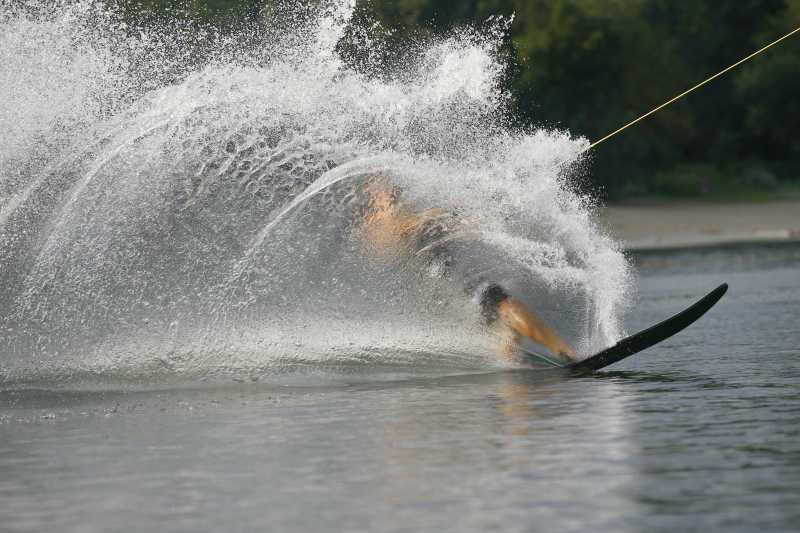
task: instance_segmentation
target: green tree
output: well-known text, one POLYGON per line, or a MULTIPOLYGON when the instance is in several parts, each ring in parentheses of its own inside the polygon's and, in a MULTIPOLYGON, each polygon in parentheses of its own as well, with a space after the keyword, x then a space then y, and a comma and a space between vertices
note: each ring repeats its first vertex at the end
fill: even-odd
MULTIPOLYGON (((773 163, 777 174, 800 182, 800 137, 797 133, 797 125, 800 121, 800 39, 795 38, 768 52, 755 61, 745 66, 736 80, 736 96, 738 104, 745 109, 746 134, 744 140, 744 154, 751 159, 761 158, 773 163)), ((800 0, 789 0, 787 10, 769 18, 751 41, 752 45, 758 45, 793 30, 800 21, 800 0)))

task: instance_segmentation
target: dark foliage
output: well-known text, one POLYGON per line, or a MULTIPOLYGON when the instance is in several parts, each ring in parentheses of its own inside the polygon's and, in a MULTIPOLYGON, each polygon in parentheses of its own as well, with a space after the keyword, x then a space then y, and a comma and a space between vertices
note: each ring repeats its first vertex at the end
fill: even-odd
MULTIPOLYGON (((396 42, 385 62, 401 61, 406 36, 444 33, 467 23, 479 27, 492 15, 516 16, 504 52, 508 68, 505 84, 515 97, 514 117, 519 126, 557 126, 594 141, 791 30, 800 22, 800 0, 700 0, 692 2, 657 0, 374 0, 362 3, 360 17, 380 20, 383 27, 399 30, 384 37, 396 42)), ((596 148, 593 154, 592 187, 614 197, 642 194, 697 195, 728 187, 766 188, 784 182, 800 182, 800 137, 796 132, 800 117, 800 34, 596 148)), ((226 26, 233 19, 256 19, 269 0, 215 0, 189 3, 200 16, 226 26)), ((143 1, 157 10, 183 3, 166 0, 143 1)))

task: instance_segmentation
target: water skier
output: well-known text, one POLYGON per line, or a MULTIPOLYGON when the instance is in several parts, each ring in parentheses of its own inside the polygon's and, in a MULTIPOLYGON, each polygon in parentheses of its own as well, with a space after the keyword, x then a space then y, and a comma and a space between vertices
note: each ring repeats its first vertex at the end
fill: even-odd
MULTIPOLYGON (((383 176, 371 180, 367 186, 369 202, 361 218, 361 229, 371 249, 391 253, 403 246, 414 255, 431 259, 439 258, 448 270, 453 270, 452 260, 446 253, 446 246, 460 230, 471 224, 455 212, 442 208, 416 212, 400 200, 400 190, 388 183, 383 176)), ((467 291, 477 293, 482 317, 486 324, 495 327, 501 342, 500 352, 507 358, 512 358, 516 353, 524 337, 544 346, 556 354, 569 360, 577 360, 573 349, 552 327, 514 298, 501 285, 491 282, 485 282, 477 286, 467 286, 467 291)))

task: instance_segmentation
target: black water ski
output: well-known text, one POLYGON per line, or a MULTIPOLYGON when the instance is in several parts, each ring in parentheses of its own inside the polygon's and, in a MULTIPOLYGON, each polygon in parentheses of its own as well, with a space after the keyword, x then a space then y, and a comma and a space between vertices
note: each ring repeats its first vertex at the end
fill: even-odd
POLYGON ((600 369, 630 356, 654 345, 674 335, 693 323, 708 311, 724 295, 728 288, 728 284, 724 283, 683 311, 653 326, 628 337, 620 341, 613 346, 579 362, 564 365, 564 368, 577 371, 592 371, 600 369))

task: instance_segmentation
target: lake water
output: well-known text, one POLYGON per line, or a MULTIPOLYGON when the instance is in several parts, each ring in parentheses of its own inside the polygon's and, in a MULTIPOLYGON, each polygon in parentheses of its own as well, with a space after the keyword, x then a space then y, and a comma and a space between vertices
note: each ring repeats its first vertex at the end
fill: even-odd
POLYGON ((588 377, 572 377, 551 371, 518 369, 499 371, 390 379, 366 366, 333 376, 311 368, 300 382, 236 383, 151 390, 109 386, 91 390, 5 385, 0 396, 0 529, 4 531, 390 530, 607 531, 636 530, 794 530, 800 516, 800 245, 738 247, 636 255, 639 278, 638 301, 625 326, 632 332, 672 314, 724 280, 732 287, 723 300, 693 327, 645 352, 588 377))

